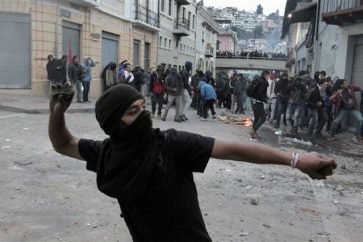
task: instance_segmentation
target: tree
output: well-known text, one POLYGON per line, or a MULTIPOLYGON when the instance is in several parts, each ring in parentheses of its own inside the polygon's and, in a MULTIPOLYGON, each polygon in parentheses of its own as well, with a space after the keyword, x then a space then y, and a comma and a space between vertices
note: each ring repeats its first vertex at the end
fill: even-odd
POLYGON ((256 14, 261 14, 262 16, 263 12, 263 8, 261 4, 260 3, 257 7, 256 14))
POLYGON ((280 18, 278 14, 276 13, 271 13, 267 18, 273 21, 275 22, 273 23, 279 24, 280 20, 280 18))
POLYGON ((257 25, 254 30, 255 37, 258 38, 262 38, 264 37, 263 30, 263 26, 261 25, 257 25))
POLYGON ((252 32, 249 32, 242 28, 240 27, 234 26, 230 29, 236 32, 237 36, 237 37, 239 40, 243 39, 247 40, 252 38, 254 37, 252 32))

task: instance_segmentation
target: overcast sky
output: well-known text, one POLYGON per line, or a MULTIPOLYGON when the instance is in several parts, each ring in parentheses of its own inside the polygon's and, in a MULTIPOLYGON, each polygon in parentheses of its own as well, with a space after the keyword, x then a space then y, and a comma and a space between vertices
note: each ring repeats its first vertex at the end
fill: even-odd
POLYGON ((268 15, 269 14, 276 11, 278 8, 280 12, 280 16, 284 14, 286 0, 203 0, 205 6, 211 6, 221 8, 230 6, 235 7, 236 7, 240 10, 252 11, 256 11, 257 5, 261 4, 263 8, 263 13, 268 15))

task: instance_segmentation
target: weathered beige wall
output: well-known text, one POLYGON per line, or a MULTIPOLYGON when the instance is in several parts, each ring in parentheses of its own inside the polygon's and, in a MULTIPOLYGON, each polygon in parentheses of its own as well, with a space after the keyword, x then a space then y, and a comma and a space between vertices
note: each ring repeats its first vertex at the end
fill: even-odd
MULTIPOLYGON (((120 35, 119 46, 119 61, 126 59, 131 61, 132 57, 132 26, 130 22, 105 13, 97 9, 92 8, 80 7, 77 9, 72 8, 69 1, 61 0, 39 0, 35 1, 17 0, 0 0, 0 11, 27 13, 31 13, 32 42, 31 49, 31 89, 0 89, 0 93, 31 94, 37 96, 44 96, 48 95, 48 87, 46 70, 47 56, 52 53, 58 59, 62 54, 62 24, 63 20, 75 23, 81 25, 81 34, 80 47, 81 59, 86 56, 93 58, 96 62, 96 67, 92 69, 93 80, 91 84, 90 97, 97 97, 102 93, 100 78, 101 68, 100 63, 101 61, 102 31, 106 31, 115 34, 120 35), (70 17, 64 17, 60 15, 60 9, 64 9, 70 12, 70 17), (99 38, 91 37, 91 34, 98 34, 99 38)), ((125 10, 119 10, 121 14, 125 10)))
MULTIPOLYGON (((157 32, 151 32, 145 31, 134 26, 130 42, 133 43, 133 40, 139 40, 140 42, 140 65, 143 69, 144 67, 144 51, 145 43, 150 43, 150 68, 152 67, 156 67, 157 44, 157 36, 158 36, 157 32)), ((133 60, 133 56, 130 60, 131 64, 133 60)), ((131 45, 130 48, 134 48, 131 45)), ((149 70, 144 70, 147 71, 149 70)))

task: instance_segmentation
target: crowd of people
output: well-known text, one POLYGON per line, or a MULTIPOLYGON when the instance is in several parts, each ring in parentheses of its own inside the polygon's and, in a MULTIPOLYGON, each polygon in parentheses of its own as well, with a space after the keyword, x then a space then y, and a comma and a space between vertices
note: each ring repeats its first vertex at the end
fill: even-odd
POLYGON ((197 70, 195 75, 190 75, 191 63, 186 63, 185 67, 179 74, 175 67, 165 71, 161 65, 151 72, 148 82, 151 95, 152 111, 152 116, 155 116, 157 104, 157 116, 165 121, 170 108, 175 104, 175 111, 174 121, 179 122, 186 121, 185 110, 189 107, 195 109, 200 120, 205 121, 208 117, 216 118, 215 108, 224 108, 235 114, 243 114, 247 111, 251 111, 255 117, 250 134, 251 138, 257 139, 261 138, 257 131, 266 121, 276 129, 280 129, 282 124, 288 128, 288 134, 294 137, 300 137, 301 133, 312 138, 323 138, 323 128, 327 133, 326 140, 333 140, 338 132, 346 130, 348 117, 356 123, 353 140, 358 143, 362 141, 363 129, 362 125, 363 99, 362 89, 349 84, 347 80, 339 79, 336 75, 332 77, 326 76, 325 71, 316 72, 313 78, 304 72, 288 79, 288 74, 263 71, 261 75, 249 80, 240 73, 234 73, 229 77, 224 73, 220 73, 215 81, 210 71, 204 73, 197 70), (355 92, 361 92, 362 102, 358 104, 355 92), (165 104, 165 110, 162 115, 163 104, 165 104))
MULTIPOLYGON (((110 87, 120 84, 128 84, 141 93, 142 86, 146 83, 147 92, 151 95, 152 115, 165 121, 171 107, 175 107, 174 122, 180 122, 187 121, 186 110, 191 107, 196 110, 200 120, 205 121, 208 117, 216 118, 216 113, 214 107, 228 109, 233 113, 244 114, 246 109, 252 111, 254 116, 254 120, 250 134, 251 138, 259 139, 258 129, 267 121, 277 129, 281 128, 281 123, 290 128, 289 135, 297 137, 300 131, 314 138, 323 138, 322 132, 324 127, 328 135, 327 140, 334 140, 337 133, 346 129, 348 116, 356 122, 354 138, 354 142, 361 142, 363 134, 362 119, 363 105, 363 96, 361 88, 351 85, 344 79, 340 79, 335 75, 329 78, 324 71, 315 73, 312 79, 309 74, 302 72, 292 78, 288 78, 287 73, 272 73, 264 70, 261 75, 249 80, 241 74, 234 73, 229 77, 224 73, 219 73, 218 78, 214 79, 211 72, 204 73, 198 70, 192 75, 192 63, 188 61, 179 73, 176 67, 166 69, 161 64, 156 68, 152 68, 149 73, 144 73, 143 69, 139 67, 132 69, 132 65, 125 60, 118 65, 112 62, 107 65, 102 72, 101 77, 105 92, 110 87), (357 103, 356 92, 361 92, 361 103, 357 103)), ((78 56, 74 56, 68 69, 67 66, 67 55, 58 60, 48 55, 47 71, 51 89, 55 88, 60 85, 76 85, 78 103, 89 102, 88 96, 91 78, 91 68, 96 65, 91 58, 84 58, 84 62, 80 65, 78 56)))
POLYGON ((255 50, 256 51, 239 51, 235 52, 227 51, 217 51, 216 56, 220 58, 232 58, 251 59, 271 59, 284 60, 287 58, 286 54, 282 53, 277 53, 263 52, 255 50))
POLYGON ((363 130, 363 120, 362 116, 363 110, 363 98, 362 89, 354 85, 350 85, 348 81, 344 79, 340 79, 335 75, 332 77, 326 76, 326 71, 316 72, 313 78, 303 72, 293 78, 289 79, 286 73, 279 76, 264 70, 260 76, 256 76, 247 87, 246 93, 251 99, 254 121, 250 134, 251 138, 259 139, 261 137, 257 133, 258 129, 263 125, 266 120, 277 129, 280 128, 281 120, 284 125, 290 127, 289 134, 294 137, 298 137, 299 131, 313 138, 324 138, 322 131, 324 126, 327 133, 327 140, 331 141, 335 139, 335 135, 340 131, 345 130, 348 118, 355 121, 355 132, 352 140, 358 143, 362 142, 363 130), (356 92, 360 92, 361 98, 361 103, 357 103, 356 92))
POLYGON ((79 56, 73 56, 70 65, 67 65, 68 60, 68 56, 64 55, 59 59, 54 59, 53 55, 49 55, 47 65, 46 63, 47 77, 50 85, 50 89, 54 90, 62 86, 68 86, 73 85, 76 87, 77 95, 76 93, 78 103, 83 103, 90 102, 89 98, 90 84, 92 79, 91 68, 95 66, 95 62, 90 58, 85 57, 82 64, 79 61, 79 56))
POLYGON ((101 74, 101 77, 103 85, 103 91, 105 91, 111 87, 120 84, 127 84, 133 86, 137 91, 141 92, 142 86, 145 82, 144 70, 140 66, 136 66, 133 70, 131 64, 125 60, 118 65, 116 63, 112 62, 105 66, 101 74))

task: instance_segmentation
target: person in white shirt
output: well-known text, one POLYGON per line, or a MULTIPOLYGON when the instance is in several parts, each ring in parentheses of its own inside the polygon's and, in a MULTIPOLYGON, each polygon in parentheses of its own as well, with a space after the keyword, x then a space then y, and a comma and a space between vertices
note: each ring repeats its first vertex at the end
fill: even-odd
POLYGON ((125 83, 133 86, 134 76, 132 72, 132 65, 128 63, 127 65, 126 63, 126 70, 124 72, 125 83))
POLYGON ((268 102, 266 105, 266 113, 267 113, 269 118, 269 122, 272 123, 274 119, 275 121, 276 111, 277 97, 275 93, 275 89, 276 79, 275 74, 270 74, 270 75, 267 81, 268 81, 269 87, 268 85, 267 92, 268 102))

